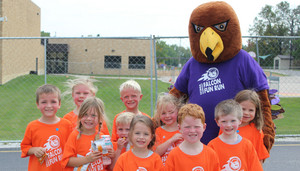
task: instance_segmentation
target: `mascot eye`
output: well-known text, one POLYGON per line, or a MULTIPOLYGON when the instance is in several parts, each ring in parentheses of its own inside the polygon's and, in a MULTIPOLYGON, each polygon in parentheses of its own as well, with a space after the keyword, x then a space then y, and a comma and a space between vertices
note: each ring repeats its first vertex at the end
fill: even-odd
POLYGON ((222 31, 222 32, 226 30, 227 25, 229 21, 229 20, 225 22, 224 22, 214 25, 213 26, 220 31, 222 31))
POLYGON ((194 27, 194 31, 197 33, 201 32, 202 31, 204 27, 203 26, 199 26, 192 23, 193 27, 194 27))

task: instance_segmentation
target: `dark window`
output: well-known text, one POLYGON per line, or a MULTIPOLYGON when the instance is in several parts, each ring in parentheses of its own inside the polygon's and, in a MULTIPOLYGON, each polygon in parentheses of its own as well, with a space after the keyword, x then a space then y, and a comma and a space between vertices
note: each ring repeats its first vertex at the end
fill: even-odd
POLYGON ((47 73, 67 73, 68 71, 68 45, 66 44, 51 44, 47 43, 47 73))
POLYGON ((143 56, 129 56, 129 69, 145 69, 145 57, 143 56))
POLYGON ((106 69, 120 69, 121 67, 121 56, 105 56, 104 67, 106 69))

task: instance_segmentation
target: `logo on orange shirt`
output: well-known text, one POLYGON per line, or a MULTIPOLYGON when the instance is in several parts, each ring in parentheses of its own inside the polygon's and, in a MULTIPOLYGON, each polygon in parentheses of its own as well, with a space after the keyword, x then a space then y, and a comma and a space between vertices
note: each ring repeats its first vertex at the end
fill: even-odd
POLYGON ((204 170, 201 166, 197 166, 193 168, 192 171, 204 171, 204 170))
POLYGON ((44 146, 46 150, 47 151, 58 148, 60 145, 60 140, 58 136, 57 135, 53 135, 49 137, 47 141, 48 142, 44 144, 44 146))
POLYGON ((227 162, 227 164, 223 165, 222 170, 223 171, 236 171, 240 170, 241 166, 241 159, 240 161, 239 157, 234 156, 230 158, 229 159, 227 162))
POLYGON ((138 167, 137 171, 147 171, 147 169, 143 167, 138 167))

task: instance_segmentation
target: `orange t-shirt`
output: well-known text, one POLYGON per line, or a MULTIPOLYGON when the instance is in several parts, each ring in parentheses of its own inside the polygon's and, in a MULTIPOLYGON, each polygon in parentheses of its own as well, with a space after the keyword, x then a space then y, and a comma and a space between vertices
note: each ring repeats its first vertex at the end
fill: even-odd
MULTIPOLYGON (((155 148, 161 144, 162 144, 174 136, 176 134, 181 132, 178 130, 173 132, 169 132, 162 128, 163 127, 158 127, 155 132, 156 136, 155 148)), ((162 161, 165 166, 165 162, 168 156, 168 155, 172 149, 179 145, 182 141, 176 141, 176 142, 171 144, 168 148, 166 152, 162 155, 161 156, 162 161)))
MULTIPOLYGON (((125 110, 121 112, 114 117, 112 131, 111 141, 114 142, 116 142, 118 139, 119 138, 117 134, 116 121, 117 117, 122 113, 127 112, 125 110)), ((142 112, 141 111, 142 115, 148 116, 150 119, 150 116, 142 112)))
POLYGON ((143 158, 138 157, 133 154, 132 150, 129 150, 121 155, 118 159, 114 167, 113 171, 137 171, 135 170, 144 171, 158 171, 163 170, 163 167, 161 159, 159 155, 153 152, 149 157, 143 158))
POLYGON ((39 163, 38 158, 34 155, 30 155, 28 167, 28 170, 41 170, 45 171, 50 170, 63 170, 61 163, 61 159, 63 154, 64 146, 67 141, 68 137, 72 131, 72 125, 68 120, 60 118, 59 122, 55 124, 47 124, 43 123, 38 120, 35 120, 29 123, 26 129, 24 137, 21 143, 21 152, 22 150, 21 157, 23 158, 28 156, 27 154, 30 148, 35 147, 44 147, 46 150, 47 156, 45 160, 42 164, 39 163))
MULTIPOLYGON (((121 154, 127 151, 130 151, 128 150, 132 148, 132 145, 129 144, 129 141, 128 144, 121 150, 121 154)), ((114 151, 116 151, 118 147, 118 146, 117 142, 112 142, 114 151)))
MULTIPOLYGON (((264 135, 262 131, 257 130, 254 123, 249 123, 251 124, 241 127, 238 128, 239 132, 238 134, 243 137, 249 139, 252 143, 254 147, 255 148, 258 155, 259 160, 263 160, 269 157, 270 156, 269 153, 264 145, 263 140, 264 135)), ((221 129, 220 131, 220 135, 222 133, 221 129)))
POLYGON ((199 154, 195 155, 189 155, 183 152, 179 147, 179 146, 175 147, 169 154, 165 164, 165 171, 182 171, 186 170, 193 171, 191 170, 200 171, 219 171, 220 169, 219 160, 217 155, 215 151, 203 144, 203 149, 199 154))
MULTIPOLYGON (((96 133, 93 135, 87 135, 81 134, 80 138, 78 139, 77 140, 77 135, 80 133, 76 130, 74 130, 70 135, 66 144, 65 147, 63 154, 61 163, 64 168, 69 169, 72 167, 67 167, 67 163, 69 162, 70 157, 83 157, 88 155, 92 151, 91 147, 91 143, 94 139, 97 133, 96 133)), ((86 170, 100 171, 105 170, 106 166, 103 165, 102 159, 100 159, 98 160, 83 166, 81 167, 85 167, 89 168, 86 170)), ((78 168, 73 168, 76 169, 80 169, 78 168)))
POLYGON ((221 169, 228 170, 237 170, 258 171, 263 171, 262 165, 260 163, 254 147, 251 142, 247 139, 246 138, 242 138, 242 140, 236 144, 227 144, 222 141, 219 137, 216 137, 216 138, 210 141, 208 145, 209 146, 213 148, 215 150, 219 157, 221 169))
MULTIPOLYGON (((73 129, 76 129, 77 123, 77 121, 78 115, 75 114, 73 110, 72 111, 63 116, 63 118, 64 118, 70 121, 72 124, 73 129)), ((110 135, 107 125, 105 121, 104 122, 103 120, 102 125, 100 132, 104 135, 110 135)), ((96 130, 98 130, 98 126, 97 125, 96 130)))
POLYGON ((263 160, 269 157, 270 157, 269 153, 266 148, 263 141, 264 136, 263 132, 258 130, 255 126, 254 123, 249 123, 251 124, 241 127, 239 127, 239 133, 241 136, 246 138, 250 140, 255 148, 258 155, 258 158, 261 160, 263 160))

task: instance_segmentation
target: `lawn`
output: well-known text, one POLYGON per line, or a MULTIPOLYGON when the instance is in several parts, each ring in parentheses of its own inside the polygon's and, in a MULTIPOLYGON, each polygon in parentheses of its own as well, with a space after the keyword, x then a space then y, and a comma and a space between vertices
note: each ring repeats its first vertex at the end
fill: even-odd
MULTIPOLYGON (((27 124, 31 121, 39 118, 41 114, 36 107, 35 100, 35 91, 40 85, 44 84, 44 77, 35 75, 26 75, 14 79, 0 87, 0 114, 1 118, 0 123, 1 126, 0 131, 0 141, 7 140, 21 140, 24 134, 27 124)), ((120 100, 119 89, 120 84, 128 79, 110 78, 100 78, 94 77, 98 81, 94 83, 99 89, 96 95, 104 101, 106 113, 111 123, 116 114, 124 110, 124 106, 120 100)), ((300 98, 281 98, 280 104, 285 108, 284 119, 276 120, 274 121, 277 128, 277 134, 300 134, 300 115, 299 110, 300 98)), ((151 115, 151 81, 148 79, 142 78, 144 79, 135 79, 142 87, 143 98, 140 103, 139 109, 143 112, 151 115)), ((67 90, 64 83, 69 79, 75 78, 71 76, 58 76, 48 75, 47 79, 47 83, 57 85, 63 93, 67 90)), ((75 108, 74 107, 71 95, 66 95, 62 97, 62 104, 57 114, 57 115, 61 117, 75 108)), ((158 81, 158 92, 167 92, 170 85, 171 84, 158 81)), ((153 91, 156 92, 155 83, 153 80, 153 91)), ((155 103, 155 93, 153 93, 153 100, 155 103)))
MULTIPOLYGON (((35 100, 35 91, 39 86, 44 84, 44 76, 28 75, 19 77, 1 86, 0 87, 0 96, 1 118, 0 123, 1 127, 0 132, 0 141, 7 140, 21 140, 24 134, 27 124, 31 121, 39 118, 41 114, 36 107, 35 100)), ((119 85, 128 79, 122 79, 114 78, 116 79, 96 78, 95 76, 95 85, 99 88, 96 96, 100 98, 104 101, 106 114, 108 117, 111 124, 115 115, 125 109, 123 104, 120 99, 119 90, 119 85)), ((143 97, 140 103, 139 108, 141 111, 151 115, 151 81, 148 79, 134 79, 140 84, 142 89, 143 97)), ((67 89, 64 83, 69 79, 75 78, 71 76, 53 76, 49 75, 47 79, 47 83, 58 86, 63 94, 67 89)), ((57 114, 57 115, 61 117, 75 108, 70 94, 62 97, 62 104, 57 114)), ((158 92, 167 92, 170 85, 171 84, 158 81, 158 92)), ((153 89, 155 92, 155 83, 153 80, 153 89)), ((153 100, 155 103, 155 93, 153 93, 153 100)))
POLYGON ((285 113, 283 113, 284 117, 283 119, 274 120, 274 121, 276 128, 276 134, 300 134, 300 108, 299 106, 300 102, 300 98, 279 98, 281 99, 280 103, 283 107, 285 111, 285 113))

